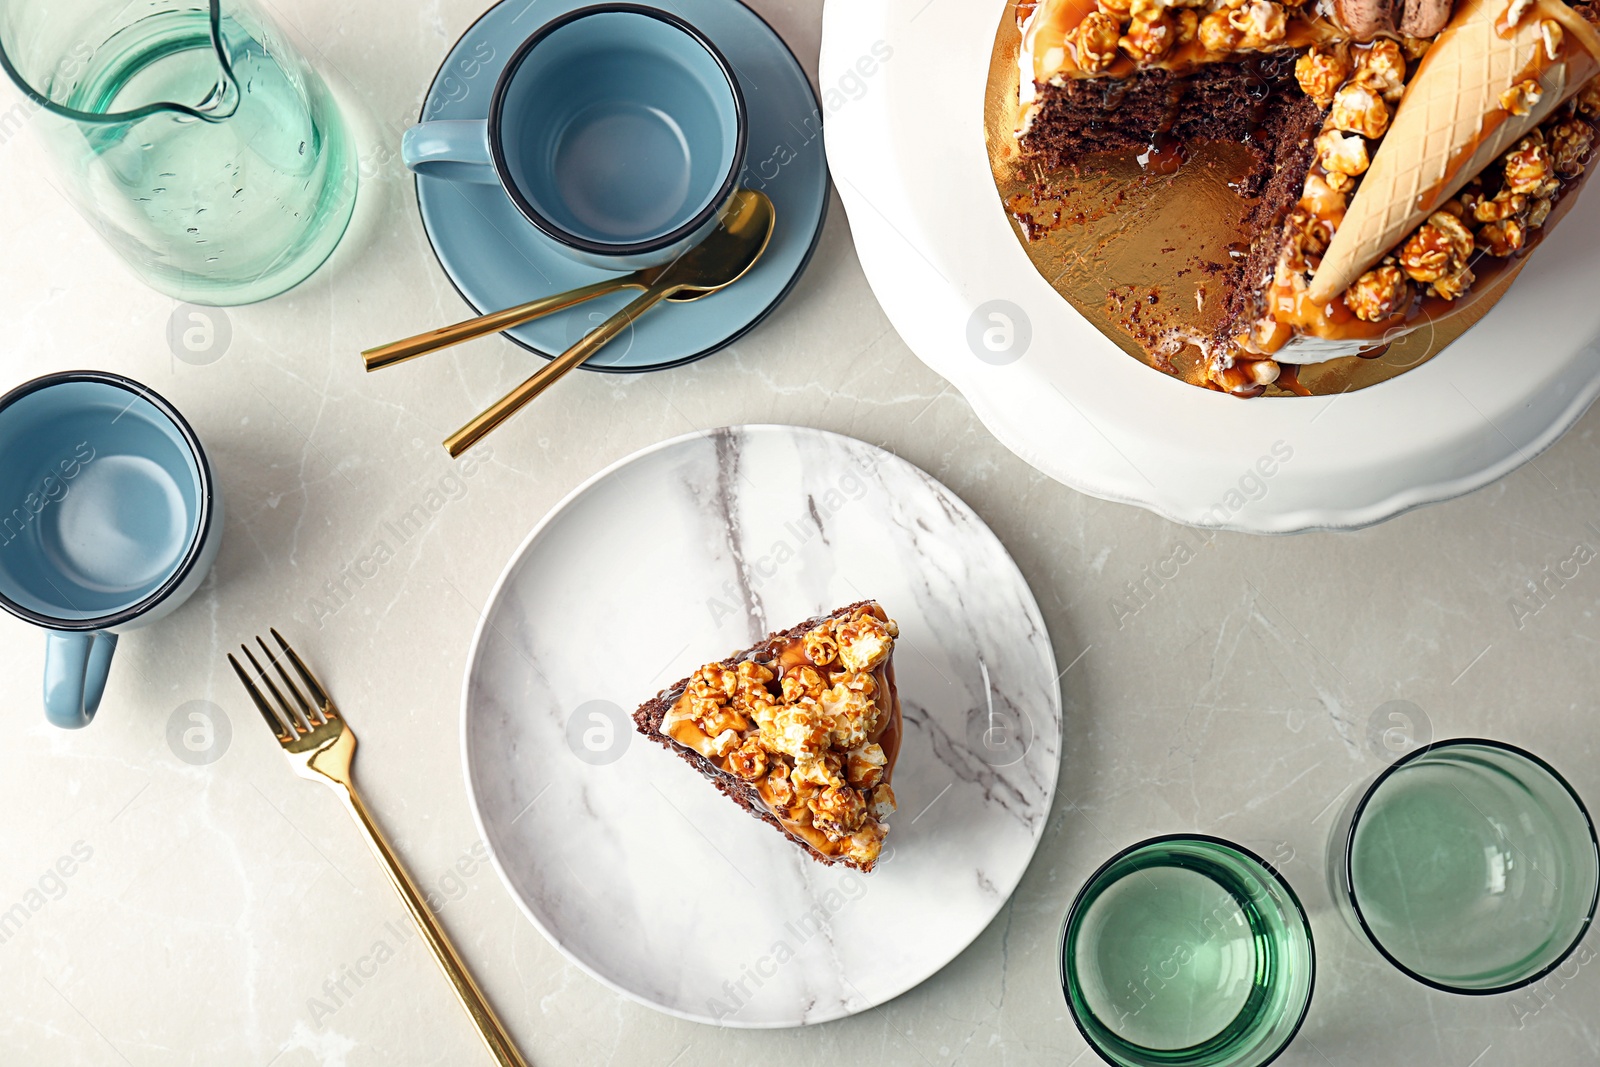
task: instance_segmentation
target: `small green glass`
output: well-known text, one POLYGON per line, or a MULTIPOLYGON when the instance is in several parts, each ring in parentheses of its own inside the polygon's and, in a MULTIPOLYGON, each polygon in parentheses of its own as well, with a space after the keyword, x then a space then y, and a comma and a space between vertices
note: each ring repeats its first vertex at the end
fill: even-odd
POLYGON ((25 102, 4 117, 8 137, 18 122, 32 126, 55 165, 63 193, 148 285, 180 300, 202 304, 243 304, 278 294, 303 280, 327 259, 343 234, 354 208, 357 178, 353 149, 325 83, 268 20, 242 0, 175 0, 0 0, 0 64, 25 95, 25 102))
POLYGON ((1536 982, 1560 965, 1576 948, 1592 922, 1600 896, 1600 850, 1591 818, 1574 790, 1548 763, 1521 749, 1500 742, 1469 738, 1438 741, 1406 755, 1375 776, 1366 790, 1358 790, 1336 822, 1329 843, 1329 876, 1333 897, 1352 928, 1401 971, 1432 988, 1460 994, 1504 993, 1536 982))
POLYGON ((1091 876, 1075 900, 1064 922, 1059 954, 1063 989, 1075 1022, 1092 1049, 1114 1067, 1263 1067, 1289 1045, 1309 1010, 1315 975, 1315 953, 1309 920, 1292 889, 1265 860, 1238 845, 1203 835, 1174 835, 1148 839, 1117 854, 1091 876))

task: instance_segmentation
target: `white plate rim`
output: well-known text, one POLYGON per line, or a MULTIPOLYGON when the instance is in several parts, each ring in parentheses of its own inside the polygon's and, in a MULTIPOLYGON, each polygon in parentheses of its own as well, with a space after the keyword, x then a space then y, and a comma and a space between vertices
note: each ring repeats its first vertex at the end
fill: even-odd
MULTIPOLYGON (((920 467, 879 445, 828 430, 795 424, 754 423, 738 424, 681 434, 638 449, 608 464, 568 492, 538 520, 508 558, 487 597, 476 624, 463 671, 459 736, 464 784, 473 823, 503 888, 533 927, 573 965, 614 992, 635 1003, 674 1018, 720 1028, 752 1030, 794 1029, 824 1024, 872 1010, 908 992, 940 972, 976 942, 1011 901, 1018 885, 1031 867, 1049 821, 1047 810, 1032 831, 1032 844, 1025 862, 1018 868, 1015 879, 998 894, 995 910, 966 943, 956 946, 949 956, 902 988, 855 1009, 794 1024, 782 1021, 758 1022, 719 1020, 659 1003, 621 985, 580 959, 545 927, 515 887, 500 858, 484 819, 474 780, 467 735, 473 675, 491 613, 513 571, 546 527, 589 489, 635 461, 695 439, 703 439, 720 431, 805 433, 840 439, 876 448, 909 465, 966 507, 1002 549, 1043 626, 1043 615, 1031 586, 1004 542, 965 500, 920 467)), ((1059 683, 1050 689, 1059 747, 1065 736, 1063 703, 1059 683)), ((1052 799, 1059 790, 1063 748, 1049 767, 1049 795, 1052 799)), ((1046 666, 1054 673, 1058 662, 1046 628, 1042 645, 1046 666)))
POLYGON ((835 84, 874 41, 889 41, 895 51, 867 92, 834 115, 827 134, 830 164, 852 227, 863 271, 891 322, 918 357, 956 386, 996 438, 1042 473, 1091 496, 1142 506, 1176 523, 1265 534, 1358 528, 1480 488, 1532 460, 1574 424, 1600 393, 1600 314, 1591 298, 1572 296, 1580 279, 1593 274, 1600 249, 1600 209, 1568 215, 1497 307, 1439 357, 1384 384, 1336 398, 1280 398, 1243 402, 1187 386, 1131 360, 1056 295, 1021 252, 993 192, 983 141, 983 94, 994 33, 1010 0, 893 10, 889 0, 832 0, 824 8, 822 84, 835 84), (961 318, 995 294, 1016 301, 1034 321, 1034 350, 1047 330, 1070 346, 1077 382, 1028 358, 1008 367, 985 367, 962 344, 961 318), (1287 426, 1313 439, 1274 497, 1217 520, 1218 489, 1262 453, 1261 428, 1269 441, 1287 426), (1173 455, 1158 440, 1178 426, 1222 429, 1218 459, 1183 457, 1174 475, 1150 461, 1151 479, 1127 457, 1173 455), (1340 455, 1364 428, 1378 434, 1398 426, 1403 441, 1393 454, 1340 455), (933 217, 914 203, 929 185, 943 187, 945 203, 982 203, 982 207, 933 217), (933 39, 951 75, 935 84, 915 78, 933 39), (1082 382, 1103 374, 1128 391, 1121 401, 1082 382), (1067 400, 1050 411, 1027 394, 1048 392, 1052 384, 1067 400), (1309 428, 1337 398, 1343 407, 1321 427, 1309 428), (1160 409, 1143 425, 1131 414, 1134 408, 1160 409), (944 107, 939 125, 919 112, 944 107), (870 201, 859 183, 889 194, 870 201), (1566 295, 1551 309, 1549 294, 1566 295))

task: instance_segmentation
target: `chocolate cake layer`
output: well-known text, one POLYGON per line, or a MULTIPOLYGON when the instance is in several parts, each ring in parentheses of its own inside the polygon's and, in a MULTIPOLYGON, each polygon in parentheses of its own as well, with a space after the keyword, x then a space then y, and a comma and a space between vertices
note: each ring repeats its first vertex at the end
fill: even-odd
POLYGON ((1127 78, 1079 78, 1041 88, 1040 107, 1022 140, 1023 147, 1047 169, 1077 164, 1085 154, 1141 148, 1163 141, 1180 144, 1200 140, 1250 141, 1259 145, 1262 135, 1273 123, 1273 114, 1290 98, 1301 97, 1295 81, 1293 56, 1251 56, 1238 63, 1210 64, 1189 74, 1173 74, 1158 68, 1142 70, 1127 78))
POLYGON ((1265 281, 1272 276, 1282 245, 1285 219, 1300 199, 1306 174, 1316 156, 1315 139, 1324 122, 1327 112, 1304 94, 1287 94, 1270 109, 1258 139, 1266 158, 1259 174, 1261 192, 1244 217, 1244 228, 1254 236, 1246 254, 1236 260, 1236 269, 1224 278, 1227 315, 1216 337, 1224 345, 1265 312, 1265 281))

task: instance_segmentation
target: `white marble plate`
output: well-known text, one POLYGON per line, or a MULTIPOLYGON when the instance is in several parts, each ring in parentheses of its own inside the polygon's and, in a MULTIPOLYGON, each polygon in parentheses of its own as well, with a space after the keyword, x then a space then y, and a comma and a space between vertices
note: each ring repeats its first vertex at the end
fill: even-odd
POLYGON ((1600 196, 1592 185, 1538 249, 1505 297, 1478 323, 1434 359, 1386 383, 1336 396, 1242 400, 1184 384, 1128 357, 1055 292, 1026 257, 996 196, 984 139, 984 96, 995 33, 1012 0, 829 0, 825 8, 820 66, 828 156, 865 275, 895 328, 920 358, 959 389, 996 438, 1045 474, 1093 496, 1137 504, 1179 522, 1264 533, 1362 526, 1479 488, 1526 463, 1573 425, 1600 392, 1600 301, 1592 296, 1600 259, 1600 196))
POLYGON ((574 491, 531 532, 499 580, 474 641, 464 689, 463 754, 475 814, 501 877, 533 923, 579 966, 620 992, 675 1016, 732 1026, 777 1027, 828 1021, 879 1005, 928 978, 969 944, 1003 906, 1029 862, 1045 824, 1058 773, 1061 714, 1055 660, 1036 601, 1002 543, 966 505, 924 472, 877 447, 819 430, 749 425, 669 440, 621 461, 574 491), (704 663, 820 612, 875 597, 901 625, 896 667, 907 732, 893 778, 899 801, 884 858, 871 875, 824 867, 722 796, 683 760, 631 731, 634 707, 704 663))

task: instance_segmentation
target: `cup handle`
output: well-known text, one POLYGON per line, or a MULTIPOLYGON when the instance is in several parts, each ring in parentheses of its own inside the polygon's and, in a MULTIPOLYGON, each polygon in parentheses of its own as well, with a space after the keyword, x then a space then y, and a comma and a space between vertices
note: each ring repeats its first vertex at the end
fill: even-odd
POLYGON ((118 635, 106 632, 71 632, 49 631, 47 637, 44 678, 44 705, 47 718, 55 726, 68 729, 82 728, 92 721, 102 697, 118 635))
POLYGON ((407 168, 420 175, 476 184, 499 184, 499 179, 492 160, 486 120, 435 120, 412 126, 405 131, 401 140, 401 157, 407 168))

